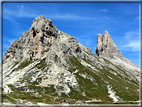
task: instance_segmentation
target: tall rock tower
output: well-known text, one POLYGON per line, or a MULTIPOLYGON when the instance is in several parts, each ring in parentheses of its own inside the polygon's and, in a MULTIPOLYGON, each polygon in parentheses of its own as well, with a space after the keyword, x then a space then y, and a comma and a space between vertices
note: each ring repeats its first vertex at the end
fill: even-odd
POLYGON ((103 36, 99 33, 97 37, 98 41, 97 42, 96 53, 98 56, 111 57, 115 56, 119 57, 123 57, 121 53, 118 49, 116 45, 113 41, 111 37, 108 32, 109 31, 105 31, 103 35, 103 36))
POLYGON ((116 57, 119 58, 129 64, 133 66, 138 68, 138 66, 133 63, 129 60, 124 57, 123 56, 120 51, 117 47, 115 43, 113 41, 111 37, 108 32, 109 31, 105 31, 103 35, 103 36, 99 33, 97 36, 97 41, 96 54, 99 56, 104 57, 108 57, 112 58, 116 57))

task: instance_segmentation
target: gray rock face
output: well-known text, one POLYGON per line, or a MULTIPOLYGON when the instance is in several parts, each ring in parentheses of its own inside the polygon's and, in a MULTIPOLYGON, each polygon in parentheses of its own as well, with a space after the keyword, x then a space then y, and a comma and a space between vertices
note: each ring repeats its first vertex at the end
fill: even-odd
POLYGON ((81 53, 81 49, 78 42, 75 37, 71 37, 68 39, 68 43, 69 43, 71 48, 72 48, 75 53, 81 53))
POLYGON ((3 63, 5 63, 8 61, 9 61, 14 58, 18 61, 19 61, 24 58, 27 58, 33 61, 37 59, 41 59, 46 53, 49 55, 47 58, 46 64, 47 62, 48 64, 54 58, 50 57, 53 54, 53 51, 49 52, 48 52, 52 46, 52 49, 56 55, 60 54, 61 51, 63 55, 63 56, 60 57, 65 57, 66 60, 69 54, 69 56, 72 56, 74 54, 75 56, 75 54, 81 57, 81 52, 82 52, 78 42, 75 37, 71 37, 69 36, 64 40, 65 39, 61 37, 58 35, 62 35, 62 32, 59 33, 59 30, 55 27, 50 19, 46 19, 45 17, 41 16, 38 17, 34 19, 31 28, 27 31, 24 32, 20 38, 13 43, 11 43, 11 45, 9 49, 7 50, 3 59, 3 63), (48 60, 50 59, 50 61, 48 60))
POLYGON ((49 19, 44 18, 43 16, 38 16, 33 22, 31 28, 27 31, 23 33, 22 37, 21 37, 13 43, 11 43, 11 45, 9 49, 7 50, 3 59, 3 63, 4 63, 12 59, 13 58, 17 59, 17 61, 19 61, 23 58, 30 58, 28 59, 33 60, 41 58, 45 52, 47 52, 51 46, 54 42, 58 35, 58 31, 56 27, 53 25, 51 20, 49 19))
POLYGON ((96 50, 96 54, 99 56, 107 56, 111 57, 115 56, 119 57, 123 57, 121 53, 118 49, 117 47, 110 36, 108 32, 109 31, 105 31, 102 37, 101 33, 100 35, 99 33, 97 37, 98 38, 96 50))
POLYGON ((111 37, 108 32, 109 31, 105 31, 103 35, 103 36, 99 33, 97 37, 97 42, 96 53, 98 56, 107 57, 114 58, 114 56, 119 58, 126 62, 127 63, 133 66, 138 68, 138 66, 133 63, 129 60, 123 57, 123 56, 120 51, 117 47, 115 43, 113 41, 111 37))

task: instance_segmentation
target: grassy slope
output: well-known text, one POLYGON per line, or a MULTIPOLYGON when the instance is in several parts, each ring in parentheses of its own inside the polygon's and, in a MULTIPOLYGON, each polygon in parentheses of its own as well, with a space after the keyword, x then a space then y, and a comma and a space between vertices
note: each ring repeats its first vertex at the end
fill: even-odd
MULTIPOLYGON (((99 75, 97 75, 89 69, 85 67, 79 62, 77 58, 74 57, 70 59, 70 61, 73 65, 71 66, 76 66, 76 67, 79 71, 80 72, 89 74, 93 76, 96 82, 97 84, 98 82, 98 86, 95 86, 89 79, 85 79, 77 74, 76 73, 77 80, 80 85, 80 89, 83 91, 85 90, 86 95, 90 97, 93 97, 97 99, 101 99, 103 101, 112 101, 108 96, 107 84, 104 83, 104 81, 105 79, 113 88, 113 89, 120 98, 124 101, 134 101, 139 100, 139 94, 136 90, 139 88, 138 85, 136 85, 126 82, 124 78, 119 75, 115 75, 109 72, 109 71, 118 72, 108 67, 104 67, 103 65, 103 69, 96 68, 101 71, 96 73, 99 75), (112 77, 114 79, 110 79, 108 76, 112 77), (103 79, 102 81, 101 77, 102 78, 104 78, 103 79), (125 88, 128 87, 128 89, 125 88)), ((92 63, 89 60, 85 62, 92 63)), ((118 68, 118 69, 122 71, 122 69, 118 68)), ((107 63, 109 63, 108 61, 107 63)), ((123 72, 125 72, 124 70, 123 72)))
MULTIPOLYGON (((116 93, 122 100, 129 101, 138 100, 139 98, 139 93, 135 91, 134 90, 138 89, 138 85, 131 84, 127 82, 119 75, 115 75, 109 72, 109 71, 118 72, 108 67, 103 67, 103 69, 100 69, 95 66, 91 61, 83 59, 85 61, 93 66, 94 66, 101 72, 94 72, 88 68, 87 68, 80 63, 76 57, 72 57, 68 63, 69 65, 70 63, 70 67, 69 71, 73 73, 76 69, 79 70, 78 73, 75 74, 77 79, 77 81, 79 84, 79 91, 70 87, 71 88, 71 92, 69 94, 70 97, 69 98, 66 94, 62 94, 60 98, 61 99, 76 99, 71 102, 72 103, 73 103, 78 100, 84 100, 82 99, 88 100, 92 98, 100 99, 104 102, 102 103, 111 103, 112 101, 112 99, 107 96, 109 96, 107 88, 107 85, 104 80, 108 80, 107 81, 113 88, 113 89, 116 93), (90 79, 86 79, 80 76, 79 73, 86 73, 94 77, 95 81, 98 85, 95 85, 90 79), (84 96, 83 97, 82 92, 85 92, 86 96, 84 96), (109 77, 106 75, 108 75, 114 79, 107 78, 109 77), (130 88, 127 91, 126 87, 130 88), (103 77, 103 81, 102 79, 103 77)), ((7 94, 10 96, 14 98, 25 99, 34 103, 39 102, 47 103, 48 104, 55 103, 59 103, 59 101, 55 100, 56 101, 52 100, 59 95, 55 92, 55 90, 53 86, 49 87, 44 87, 34 86, 38 84, 35 80, 35 82, 30 82, 31 78, 30 77, 35 74, 30 73, 26 76, 25 76, 24 80, 28 80, 27 81, 29 89, 33 89, 41 95, 43 96, 41 97, 34 97, 36 96, 32 93, 26 93, 20 92, 18 88, 17 89, 13 86, 9 86, 12 87, 13 87, 13 89, 14 93, 7 94)), ((47 66, 45 62, 45 59, 44 59, 39 63, 35 66, 35 67, 42 70, 47 66)), ((17 69, 19 69, 23 68, 27 66, 32 62, 29 61, 23 62, 17 69)), ((6 102, 6 99, 11 102, 15 102, 16 101, 9 98, 6 95, 3 97, 6 102)), ((123 71, 122 69, 118 67, 118 69, 123 71)), ((38 78, 39 81, 41 81, 41 78, 38 78)), ((109 61, 106 63, 110 63, 109 61)))

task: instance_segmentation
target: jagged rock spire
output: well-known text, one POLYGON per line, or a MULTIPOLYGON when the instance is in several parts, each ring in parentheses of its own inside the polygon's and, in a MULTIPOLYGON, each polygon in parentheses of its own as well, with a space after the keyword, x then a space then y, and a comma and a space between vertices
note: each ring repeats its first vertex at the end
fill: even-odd
MULTIPOLYGON (((73 53, 76 55, 81 56, 81 52, 82 52, 78 42, 75 37, 66 36, 68 35, 66 34, 65 34, 57 29, 56 26, 54 26, 51 20, 46 18, 42 16, 40 16, 34 19, 31 27, 29 30, 24 32, 21 37, 14 42, 13 42, 9 48, 6 52, 3 58, 3 63, 5 63, 11 60, 12 59, 14 59, 19 62, 20 61, 23 59, 29 59, 32 61, 43 58, 46 54, 48 59, 48 57, 50 57, 49 59, 53 58, 49 55, 54 54, 51 56, 55 57, 56 55, 56 53, 64 55, 64 54, 68 53, 68 55, 73 55, 73 53), (49 50, 54 50, 53 52, 51 51, 49 52, 49 50), (48 51, 49 53, 47 54, 48 51), (64 41, 66 42, 63 42, 64 41)), ((45 62, 50 62, 48 61, 47 61, 45 62)))
POLYGON ((105 31, 103 35, 103 36, 99 33, 97 36, 97 42, 96 53, 98 56, 107 57, 114 58, 114 56, 119 58, 129 64, 133 66, 138 68, 138 66, 133 63, 129 60, 124 57, 123 56, 120 51, 117 47, 115 43, 113 41, 111 37, 108 32, 109 31, 105 31))
POLYGON ((111 37, 108 32, 109 31, 105 31, 103 35, 103 36, 99 33, 97 37, 98 40, 97 41, 96 54, 99 56, 106 56, 107 58, 107 56, 111 57, 115 56, 119 57, 123 57, 121 53, 118 49, 116 45, 113 41, 111 37))
POLYGON ((13 43, 11 43, 11 45, 7 51, 6 52, 3 59, 3 63, 9 61, 14 58, 18 61, 19 61, 24 58, 27 58, 31 60, 40 59, 43 54, 48 51, 50 47, 58 36, 58 29, 53 24, 51 20, 46 18, 42 16, 36 17, 33 21, 31 28, 27 31, 24 32, 20 38, 13 43))

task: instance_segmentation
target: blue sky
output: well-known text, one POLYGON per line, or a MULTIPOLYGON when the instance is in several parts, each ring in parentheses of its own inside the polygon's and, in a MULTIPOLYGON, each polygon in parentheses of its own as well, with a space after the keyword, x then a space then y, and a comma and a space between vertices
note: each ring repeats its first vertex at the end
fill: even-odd
POLYGON ((3 3, 3 55, 9 47, 11 42, 16 40, 17 39, 26 31, 30 28, 33 20, 37 17, 41 15, 47 18, 47 19, 51 19, 54 25, 60 30, 67 33, 72 36, 75 36, 78 41, 82 44, 88 47, 92 50, 93 54, 95 51, 97 43, 97 34, 99 33, 103 34, 105 30, 107 30, 124 57, 131 60, 134 63, 139 66, 139 50, 140 46, 139 35, 139 3, 3 3))

